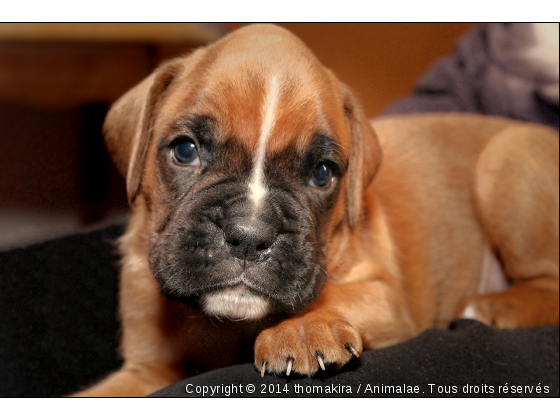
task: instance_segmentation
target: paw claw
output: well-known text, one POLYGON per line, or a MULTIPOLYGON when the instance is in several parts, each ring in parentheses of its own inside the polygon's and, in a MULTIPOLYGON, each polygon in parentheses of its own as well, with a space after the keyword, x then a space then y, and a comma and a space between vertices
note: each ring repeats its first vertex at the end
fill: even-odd
POLYGON ((322 355, 321 354, 317 354, 317 360, 322 370, 324 371, 326 370, 325 367, 322 355))
POLYGON ((347 342, 346 347, 355 357, 359 358, 360 356, 360 355, 349 342, 348 344, 347 342))
POLYGON ((260 370, 261 377, 264 377, 266 370, 266 366, 267 362, 265 361, 263 361, 262 363, 261 372, 260 370))
POLYGON ((288 358, 288 362, 286 372, 286 376, 288 376, 290 375, 293 363, 293 358, 289 357, 291 358, 288 358))

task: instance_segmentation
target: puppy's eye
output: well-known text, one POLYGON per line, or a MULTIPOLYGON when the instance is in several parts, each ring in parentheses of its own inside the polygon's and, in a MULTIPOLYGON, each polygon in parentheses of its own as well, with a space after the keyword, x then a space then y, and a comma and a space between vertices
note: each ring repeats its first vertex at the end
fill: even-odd
POLYGON ((183 165, 194 166, 200 165, 200 161, 197 149, 195 144, 188 140, 181 140, 175 144, 173 150, 173 154, 178 163, 183 165))
POLYGON ((310 185, 317 188, 327 188, 332 183, 333 179, 333 169, 330 164, 325 162, 321 162, 316 166, 314 170, 311 178, 309 182, 310 185))

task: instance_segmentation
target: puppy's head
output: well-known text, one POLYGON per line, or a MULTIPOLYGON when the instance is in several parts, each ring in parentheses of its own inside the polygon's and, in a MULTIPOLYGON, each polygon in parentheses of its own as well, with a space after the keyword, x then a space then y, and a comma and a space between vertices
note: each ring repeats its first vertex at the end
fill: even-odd
POLYGON ((164 65, 119 100, 110 111, 105 124, 106 142, 118 166, 126 177, 129 200, 134 207, 139 202, 148 209, 148 258, 154 277, 168 296, 199 305, 208 314, 233 318, 258 319, 270 313, 297 313, 315 300, 326 280, 325 251, 331 232, 342 225, 355 226, 359 220, 363 190, 371 180, 380 160, 380 153, 374 133, 353 96, 313 55, 300 40, 286 30, 270 25, 254 25, 235 32, 214 44, 164 65))

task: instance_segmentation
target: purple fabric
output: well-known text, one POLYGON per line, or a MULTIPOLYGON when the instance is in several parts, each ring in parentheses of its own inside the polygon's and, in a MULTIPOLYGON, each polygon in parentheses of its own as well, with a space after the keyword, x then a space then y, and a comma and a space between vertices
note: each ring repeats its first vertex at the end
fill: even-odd
POLYGON ((517 23, 515 24, 491 24, 475 27, 460 40, 453 55, 437 61, 425 75, 420 78, 412 95, 401 99, 389 106, 382 114, 395 114, 442 111, 478 113, 496 115, 559 127, 558 63, 547 61, 535 53, 535 48, 544 49, 543 42, 537 36, 538 27, 531 24, 517 23))

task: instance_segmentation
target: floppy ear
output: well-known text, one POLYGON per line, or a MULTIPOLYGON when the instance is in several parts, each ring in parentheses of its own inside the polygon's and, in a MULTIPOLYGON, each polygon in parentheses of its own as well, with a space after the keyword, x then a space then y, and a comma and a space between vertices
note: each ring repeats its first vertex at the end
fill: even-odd
POLYGON ((352 92, 347 87, 343 87, 343 94, 344 108, 350 139, 348 171, 347 172, 347 212, 349 227, 354 227, 359 219, 362 208, 362 203, 363 193, 372 180, 381 162, 382 154, 378 139, 370 123, 363 113, 362 107, 352 92))
POLYGON ((183 66, 181 58, 171 61, 161 66, 153 73, 121 97, 111 108, 105 120, 103 128, 106 146, 121 174, 126 180, 126 186, 129 203, 132 204, 139 192, 146 155, 150 141, 154 114, 158 104, 164 95, 167 88, 179 72, 183 66))

